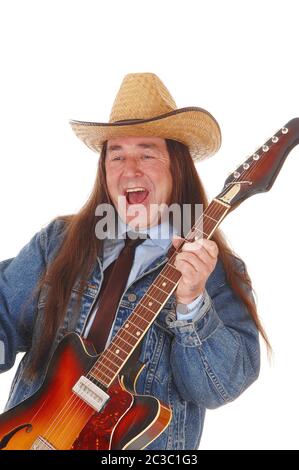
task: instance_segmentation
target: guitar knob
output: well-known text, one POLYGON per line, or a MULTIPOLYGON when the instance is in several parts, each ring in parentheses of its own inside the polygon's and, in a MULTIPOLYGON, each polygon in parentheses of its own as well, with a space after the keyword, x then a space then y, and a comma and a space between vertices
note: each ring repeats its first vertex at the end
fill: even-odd
POLYGON ((269 148, 269 146, 267 145, 263 145, 262 149, 264 152, 268 152, 269 148))
POLYGON ((244 163, 243 166, 243 167, 246 171, 250 166, 248 163, 244 163))
POLYGON ((259 154, 255 153, 254 155, 253 153, 253 160, 257 161, 257 159, 258 161, 260 157, 259 154))
POLYGON ((281 130, 283 134, 287 134, 288 132, 288 128, 284 127, 281 129, 281 130))
POLYGON ((237 171, 234 172, 234 177, 237 178, 241 177, 240 176, 240 173, 237 171))
POLYGON ((279 139, 277 136, 273 136, 271 140, 272 140, 273 143, 277 143, 279 139))

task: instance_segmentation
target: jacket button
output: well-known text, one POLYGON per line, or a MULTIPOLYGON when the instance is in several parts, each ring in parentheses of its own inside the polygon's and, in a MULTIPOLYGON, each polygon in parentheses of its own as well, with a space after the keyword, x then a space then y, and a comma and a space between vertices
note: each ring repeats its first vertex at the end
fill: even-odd
POLYGON ((128 297, 129 302, 133 302, 136 301, 137 297, 136 294, 129 294, 128 297))

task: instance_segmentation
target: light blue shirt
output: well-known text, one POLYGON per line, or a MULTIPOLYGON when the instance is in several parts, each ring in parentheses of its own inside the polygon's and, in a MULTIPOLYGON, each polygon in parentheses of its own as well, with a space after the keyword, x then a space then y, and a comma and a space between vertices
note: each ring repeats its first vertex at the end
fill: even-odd
MULTIPOLYGON (((147 233, 150 238, 145 239, 143 243, 137 246, 132 267, 127 281, 126 288, 134 282, 136 278, 140 275, 157 259, 168 252, 172 243, 172 236, 176 234, 176 230, 165 222, 161 224, 144 229, 140 229, 138 232, 147 233)), ((118 225, 117 236, 120 238, 107 238, 104 240, 103 253, 103 271, 118 257, 124 246, 124 236, 126 232, 132 232, 132 229, 118 218, 118 225)), ((202 295, 199 295, 194 301, 187 305, 188 312, 183 314, 177 311, 176 314, 178 320, 192 320, 195 316, 202 303, 202 295)), ((91 314, 90 318, 86 327, 84 336, 87 336, 99 305, 95 305, 91 314)))

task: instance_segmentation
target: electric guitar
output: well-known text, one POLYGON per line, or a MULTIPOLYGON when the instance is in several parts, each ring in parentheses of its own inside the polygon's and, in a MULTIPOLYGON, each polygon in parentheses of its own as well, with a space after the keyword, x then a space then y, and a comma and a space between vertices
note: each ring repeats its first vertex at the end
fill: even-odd
MULTIPOLYGON (((39 390, 29 398, 0 416, 0 449, 60 450, 65 449, 96 449, 100 450, 143 449, 158 437, 168 426, 172 415, 170 407, 152 396, 137 395, 135 385, 143 366, 135 362, 131 367, 127 367, 142 339, 177 286, 181 276, 174 264, 175 257, 185 243, 184 239, 179 248, 170 252, 168 261, 105 351, 99 356, 90 354, 82 338, 74 333, 67 334, 59 344, 49 363, 45 380, 39 390), (124 365, 129 372, 124 373, 124 365)), ((198 238, 210 238, 225 216, 247 198, 257 193, 268 191, 272 186, 289 152, 299 141, 299 117, 290 121, 274 135, 227 178, 221 192, 210 204, 192 228, 185 241, 193 241, 198 238)))

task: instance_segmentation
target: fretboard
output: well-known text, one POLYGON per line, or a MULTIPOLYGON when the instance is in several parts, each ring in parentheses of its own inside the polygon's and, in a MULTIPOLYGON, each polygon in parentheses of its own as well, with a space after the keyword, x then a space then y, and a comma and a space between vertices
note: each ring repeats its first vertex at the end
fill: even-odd
POLYGON ((189 233, 178 248, 174 249, 174 246, 168 253, 169 259, 155 280, 146 292, 132 312, 122 327, 115 336, 107 349, 103 352, 87 375, 87 377, 95 379, 106 387, 110 386, 145 334, 153 323, 167 301, 175 290, 181 277, 181 273, 175 268, 174 263, 176 255, 182 248, 185 242, 191 242, 197 239, 210 238, 217 227, 223 219, 231 207, 215 198, 194 225, 189 233))

